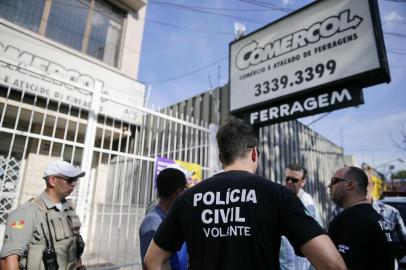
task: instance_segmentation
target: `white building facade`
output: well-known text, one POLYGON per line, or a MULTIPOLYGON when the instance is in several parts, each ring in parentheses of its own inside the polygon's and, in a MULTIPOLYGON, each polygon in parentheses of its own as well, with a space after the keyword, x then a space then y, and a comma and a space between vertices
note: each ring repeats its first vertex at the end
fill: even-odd
POLYGON ((86 244, 83 260, 86 265, 106 269, 141 269, 139 250, 138 228, 149 202, 155 197, 154 182, 154 167, 157 157, 201 164, 204 178, 208 173, 208 151, 209 129, 207 125, 190 117, 184 117, 168 111, 164 114, 144 108, 145 85, 136 80, 138 71, 146 8, 146 0, 14 0, 0 2, 0 228, 3 228, 9 212, 31 198, 38 196, 45 186, 42 178, 44 169, 51 160, 62 159, 82 168, 86 173, 71 196, 82 223, 82 231, 86 244))
MULTIPOLYGON (((195 124, 157 113, 144 108, 145 85, 136 80, 138 72, 147 1, 143 0, 15 0, 0 2, 0 227, 4 227, 9 211, 33 197, 38 196, 45 186, 42 178, 44 169, 51 160, 62 159, 81 167, 87 173, 72 196, 83 224, 83 233, 87 241, 84 261, 88 265, 125 265, 129 269, 139 269, 138 227, 145 210, 145 206, 154 196, 153 183, 153 166, 156 155, 174 159, 192 152, 187 149, 179 150, 189 136, 201 136, 202 140, 206 138, 208 129, 195 124)), ((191 140, 189 149, 194 148, 194 162, 205 160, 204 151, 193 144, 191 140)))

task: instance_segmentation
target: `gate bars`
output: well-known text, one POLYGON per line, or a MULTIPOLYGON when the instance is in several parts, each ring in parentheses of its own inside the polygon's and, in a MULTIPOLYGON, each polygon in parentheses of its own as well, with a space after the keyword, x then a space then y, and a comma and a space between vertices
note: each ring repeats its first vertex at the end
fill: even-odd
MULTIPOLYGON (((0 224, 4 224, 9 212, 19 205, 40 194, 45 187, 42 177, 43 171, 51 160, 62 159, 82 168, 86 173, 71 196, 82 222, 82 233, 87 242, 83 259, 85 264, 103 267, 121 264, 130 265, 125 269, 138 269, 140 264, 138 230, 148 204, 155 198, 154 181, 154 163, 157 156, 201 164, 203 172, 203 178, 208 176, 208 156, 209 132, 208 125, 202 122, 167 109, 162 113, 145 108, 137 107, 76 85, 71 86, 91 96, 91 108, 83 108, 24 89, 16 90, 10 82, 5 88, 0 88, 0 224), (136 112, 139 120, 134 122, 98 113, 98 105, 101 99, 136 112)), ((26 70, 36 76, 42 76, 54 81, 61 79, 41 74, 26 70)), ((71 82, 63 81, 66 85, 71 82)))

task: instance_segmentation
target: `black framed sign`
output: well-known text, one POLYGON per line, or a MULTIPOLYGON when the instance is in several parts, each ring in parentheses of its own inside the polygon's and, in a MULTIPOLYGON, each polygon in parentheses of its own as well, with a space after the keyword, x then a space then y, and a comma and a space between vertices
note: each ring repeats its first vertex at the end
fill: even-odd
MULTIPOLYGON (((292 101, 299 95, 302 99, 306 93, 310 96, 321 91, 331 96, 328 92, 349 84, 358 86, 350 86, 347 93, 359 95, 362 88, 381 83, 390 81, 390 75, 385 51, 377 1, 373 0, 326 0, 315 2, 234 42, 230 43, 230 109, 233 114, 239 115, 267 107, 275 102, 292 101)), ((307 115, 319 112, 319 110, 310 110, 307 115)), ((302 114, 291 114, 298 116, 302 114)))
POLYGON ((311 93, 300 94, 290 99, 277 101, 254 108, 244 113, 243 117, 246 122, 256 126, 262 126, 281 122, 319 113, 331 111, 352 106, 357 106, 364 103, 362 90, 358 84, 351 84, 315 91, 311 93))

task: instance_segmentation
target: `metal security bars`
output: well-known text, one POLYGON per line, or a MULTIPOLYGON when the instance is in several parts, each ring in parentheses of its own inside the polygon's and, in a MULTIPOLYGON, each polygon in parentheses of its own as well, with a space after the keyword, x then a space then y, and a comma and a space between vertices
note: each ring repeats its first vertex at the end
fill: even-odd
POLYGON ((153 198, 155 193, 153 181, 155 157, 159 156, 173 159, 202 164, 204 178, 208 174, 207 162, 208 129, 201 123, 191 123, 189 119, 181 120, 175 117, 152 112, 144 115, 141 125, 137 126, 103 116, 98 116, 97 135, 93 153, 90 200, 88 220, 87 249, 86 264, 106 267, 110 264, 120 264, 124 262, 140 263, 139 253, 138 228, 145 214, 146 208, 153 198))
POLYGON ((260 129, 260 144, 262 151, 258 173, 268 179, 283 184, 284 174, 286 167, 291 163, 297 163, 303 165, 308 171, 308 179, 304 189, 311 194, 316 203, 325 226, 330 219, 332 204, 327 191, 327 186, 334 171, 339 168, 344 166, 343 153, 341 148, 335 145, 316 133, 311 129, 297 121, 290 121, 279 124, 264 127, 260 129))
POLYGON ((21 164, 19 160, 13 157, 0 156, 0 170, 1 184, 0 191, 2 195, 0 203, 0 223, 5 223, 7 219, 8 214, 8 210, 12 208, 15 196, 15 192, 17 187, 19 173, 21 164))
MULTIPOLYGON (((207 124, 168 110, 163 113, 133 106, 77 85, 71 85, 70 89, 89 96, 90 104, 71 99, 69 103, 53 97, 47 90, 30 84, 28 89, 14 81, 10 81, 5 87, 0 86, 0 224, 4 226, 8 213, 17 206, 40 194, 45 187, 42 177, 47 164, 52 160, 62 159, 81 167, 86 173, 71 196, 82 222, 82 232, 86 240, 86 247, 83 259, 85 264, 93 268, 118 266, 122 269, 140 269, 138 229, 148 204, 155 199, 154 180, 154 168, 156 156, 200 164, 203 171, 203 178, 208 176, 208 150, 209 130, 207 124), (114 118, 102 113, 97 113, 99 102, 105 102, 113 106, 124 106, 135 121, 121 118, 114 118)), ((25 70, 42 79, 57 81, 56 77, 50 77, 25 70)), ((59 83, 70 84, 65 81, 59 83)), ((6 78, 0 78, 4 82, 6 78)))
POLYGON ((76 165, 80 165, 84 147, 84 138, 87 122, 88 111, 68 104, 63 104, 59 101, 55 101, 31 94, 26 91, 15 91, 10 85, 6 88, 2 88, 0 92, 0 111, 1 115, 0 122, 0 154, 5 160, 6 165, 3 170, 3 175, 0 179, 3 187, 7 181, 7 177, 12 169, 15 175, 14 179, 19 180, 15 182, 13 207, 39 194, 44 188, 44 184, 41 180, 43 176, 42 174, 48 162, 54 159, 64 159, 76 165), (19 160, 20 164, 17 171, 11 165, 13 160, 19 160))

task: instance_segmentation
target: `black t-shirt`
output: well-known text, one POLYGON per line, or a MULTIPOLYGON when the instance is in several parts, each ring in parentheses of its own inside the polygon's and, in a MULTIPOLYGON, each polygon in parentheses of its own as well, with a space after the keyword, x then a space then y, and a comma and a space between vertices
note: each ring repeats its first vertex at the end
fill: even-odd
POLYGON ((384 221, 378 213, 373 208, 370 204, 358 204, 346 209, 342 212, 334 219, 330 223, 328 231, 333 241, 343 258, 348 268, 357 270, 368 269, 383 269, 387 270, 394 269, 394 255, 389 242, 391 238, 389 229, 384 221))
POLYGON ((153 240, 162 248, 169 251, 178 251, 185 240, 188 249, 191 268, 195 270, 206 269, 204 270, 251 269, 262 270, 279 269, 279 251, 281 235, 285 235, 296 249, 309 240, 325 232, 312 217, 307 214, 303 205, 296 195, 290 190, 283 186, 244 171, 228 171, 216 175, 200 183, 179 196, 155 235, 153 240))

